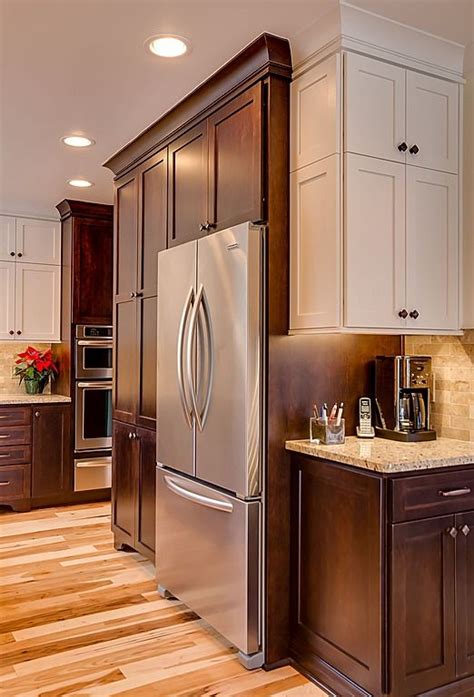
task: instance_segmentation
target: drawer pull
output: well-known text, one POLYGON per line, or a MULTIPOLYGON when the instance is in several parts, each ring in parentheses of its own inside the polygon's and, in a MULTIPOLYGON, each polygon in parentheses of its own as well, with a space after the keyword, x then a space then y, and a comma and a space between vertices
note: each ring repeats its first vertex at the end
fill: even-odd
POLYGON ((11 454, 9 453, 5 454, 0 454, 0 458, 7 458, 11 456, 11 454))
POLYGON ((0 439, 7 439, 11 437, 11 435, 9 434, 5 435, 0 435, 0 439))
POLYGON ((8 481, 1 481, 0 484, 0 486, 7 486, 12 482, 8 481))
POLYGON ((459 489, 445 490, 441 490, 437 493, 441 496, 446 497, 453 497, 467 495, 471 493, 471 489, 468 487, 464 487, 459 489))
POLYGON ((6 415, 0 415, 0 419, 5 419, 10 418, 6 415))
POLYGON ((448 527, 446 530, 447 533, 455 540, 458 534, 458 531, 456 527, 448 527))
POLYGON ((471 531, 470 527, 466 524, 463 524, 465 525, 459 527, 459 531, 466 537, 469 535, 471 531))

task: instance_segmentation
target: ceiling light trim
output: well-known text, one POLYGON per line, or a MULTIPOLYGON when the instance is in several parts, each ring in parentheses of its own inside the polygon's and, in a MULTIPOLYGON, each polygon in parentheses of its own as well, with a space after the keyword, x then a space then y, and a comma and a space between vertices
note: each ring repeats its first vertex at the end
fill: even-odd
POLYGON ((96 141, 88 136, 82 134, 76 133, 73 133, 64 135, 60 138, 61 142, 68 147, 77 148, 81 149, 90 147, 95 145, 96 141), (68 140, 72 141, 76 138, 76 142, 67 142, 68 140))
POLYGON ((161 33, 150 37, 144 42, 145 49, 154 56, 161 58, 179 58, 191 52, 191 43, 185 36, 174 34, 161 33))
POLYGON ((94 186, 94 182, 81 178, 72 178, 67 181, 68 185, 78 188, 89 188, 93 186, 94 186))

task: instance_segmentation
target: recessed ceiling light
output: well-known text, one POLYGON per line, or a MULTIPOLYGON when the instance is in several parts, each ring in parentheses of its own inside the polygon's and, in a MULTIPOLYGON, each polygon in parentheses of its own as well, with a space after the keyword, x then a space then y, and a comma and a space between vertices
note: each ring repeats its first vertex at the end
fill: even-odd
POLYGON ((95 144, 94 140, 85 136, 79 135, 68 135, 61 138, 62 142, 67 145, 73 147, 81 148, 88 147, 95 144))
POLYGON ((93 186, 93 182, 83 179, 71 179, 67 181, 69 185, 80 188, 87 188, 93 186))
POLYGON ((158 35, 147 39, 145 44, 152 53, 158 56, 167 58, 178 57, 186 53, 189 49, 189 41, 183 37, 175 35, 158 35))

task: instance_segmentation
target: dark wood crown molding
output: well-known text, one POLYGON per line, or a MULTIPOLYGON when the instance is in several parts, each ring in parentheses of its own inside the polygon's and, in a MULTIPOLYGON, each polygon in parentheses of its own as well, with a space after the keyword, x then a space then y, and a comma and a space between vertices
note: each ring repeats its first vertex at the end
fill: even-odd
POLYGON ((60 214, 61 222, 73 216, 81 217, 94 218, 112 222, 113 218, 113 205, 90 202, 67 199, 65 199, 58 203, 56 207, 60 214))
POLYGON ((243 85, 248 85, 249 81, 260 79, 268 74, 291 80, 291 53, 288 39, 264 33, 247 46, 171 109, 106 161, 103 165, 108 168, 118 177, 165 145, 165 141, 186 127, 190 127, 196 119, 214 106, 222 106, 222 100, 243 85))

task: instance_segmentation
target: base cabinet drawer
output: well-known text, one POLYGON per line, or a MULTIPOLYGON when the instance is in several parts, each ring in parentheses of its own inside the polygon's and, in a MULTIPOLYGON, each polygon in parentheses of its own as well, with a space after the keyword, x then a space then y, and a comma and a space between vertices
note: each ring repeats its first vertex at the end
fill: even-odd
POLYGON ((396 479, 391 482, 392 522, 399 522, 455 513, 474 509, 474 468, 468 470, 435 474, 430 474, 396 479))
POLYGON ((12 407, 0 407, 0 427, 12 426, 27 425, 31 425, 31 407, 21 407, 16 406, 12 407))
POLYGON ((29 426, 7 426, 9 427, 0 426, 0 446, 30 444, 31 440, 31 427, 29 426))
POLYGON ((26 464, 31 464, 31 445, 13 445, 11 446, 4 446, 0 447, 0 467, 11 465, 26 464))
POLYGON ((30 496, 30 465, 18 465, 16 466, 0 468, 0 504, 4 504, 8 503, 12 500, 23 499, 28 499, 30 496))

